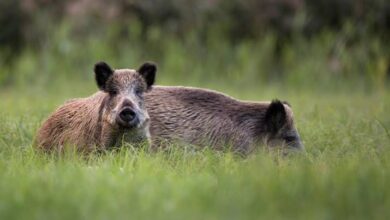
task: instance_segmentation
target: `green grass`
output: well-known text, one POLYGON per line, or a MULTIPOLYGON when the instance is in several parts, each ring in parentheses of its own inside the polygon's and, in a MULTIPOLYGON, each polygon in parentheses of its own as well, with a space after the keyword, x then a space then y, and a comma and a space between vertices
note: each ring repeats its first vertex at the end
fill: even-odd
POLYGON ((365 92, 345 89, 339 92, 302 90, 295 86, 287 90, 276 86, 262 86, 234 87, 234 81, 227 85, 208 82, 207 87, 223 91, 237 98, 255 100, 269 100, 276 97, 287 100, 292 104, 297 124, 306 148, 304 153, 282 156, 276 152, 262 150, 244 159, 233 154, 204 150, 197 151, 178 149, 168 152, 151 154, 142 149, 129 148, 101 155, 91 155, 85 158, 73 153, 68 153, 60 157, 45 155, 35 152, 30 146, 36 130, 43 119, 66 99, 92 94, 96 89, 90 79, 81 83, 63 81, 61 85, 44 88, 32 87, 9 87, 1 91, 0 128, 0 219, 291 219, 390 219, 390 95, 389 91, 365 92))
MULTIPOLYGON (((310 39, 295 33, 276 59, 276 37, 269 33, 258 39, 240 41, 232 45, 225 36, 208 33, 205 39, 200 39, 196 29, 182 37, 156 27, 145 37, 140 35, 140 27, 129 25, 129 36, 118 39, 118 27, 84 30, 81 34, 68 21, 52 27, 44 22, 45 28, 36 31, 45 31, 46 38, 40 40, 42 46, 34 47, 29 41, 12 63, 6 63, 4 51, 0 51, 0 219, 199 219, 390 219, 390 94, 387 70, 389 63, 389 45, 378 37, 363 34, 357 41, 353 39, 355 27, 347 24, 338 32, 324 31, 310 39), (96 91, 92 73, 92 64, 103 59, 115 68, 136 68, 147 59, 158 63, 157 83, 167 85, 188 85, 216 89, 237 98, 251 100, 270 100, 276 98, 292 103, 296 123, 306 148, 305 152, 283 156, 274 151, 261 150, 245 158, 226 152, 174 148, 170 152, 149 154, 145 149, 124 148, 119 152, 83 157, 69 151, 60 157, 44 155, 34 151, 31 146, 36 131, 41 123, 58 105, 71 98, 88 96, 96 91)), ((357 33, 361 31, 357 25, 357 33)))

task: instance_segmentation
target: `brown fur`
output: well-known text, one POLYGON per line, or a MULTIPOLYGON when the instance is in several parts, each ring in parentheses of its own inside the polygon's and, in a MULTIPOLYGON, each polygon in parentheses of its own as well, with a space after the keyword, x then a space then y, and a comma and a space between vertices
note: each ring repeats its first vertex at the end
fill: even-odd
POLYGON ((39 130, 36 140, 38 146, 48 151, 58 147, 62 148, 65 144, 69 144, 78 146, 82 146, 83 150, 91 151, 96 146, 100 146, 100 147, 112 145, 119 133, 116 129, 111 128, 110 123, 106 122, 110 119, 104 117, 104 108, 107 97, 107 93, 99 92, 89 98, 77 99, 66 102, 63 106, 59 107, 43 124, 39 130))
MULTIPOLYGON (((271 134, 266 126, 265 119, 265 115, 271 102, 245 102, 237 100, 218 92, 204 89, 185 87, 175 87, 155 86, 152 91, 145 96, 145 101, 151 120, 150 130, 154 147, 161 147, 161 141, 177 141, 200 146, 210 146, 216 149, 221 149, 227 146, 232 146, 233 150, 245 153, 251 152, 255 146, 260 143, 266 142, 272 139, 272 135, 276 136, 278 134, 271 134)), ((292 111, 289 106, 284 104, 286 112, 286 122, 281 130, 294 130, 292 111)))
POLYGON ((123 141, 137 143, 149 139, 149 117, 145 109, 142 96, 144 92, 148 91, 154 81, 155 67, 153 64, 145 63, 141 72, 129 69, 112 70, 106 63, 102 62, 95 65, 96 80, 98 85, 101 90, 90 97, 70 100, 61 106, 46 120, 38 131, 35 142, 37 147, 46 151, 61 150, 67 145, 75 146, 80 151, 85 151, 89 152, 95 149, 105 149, 119 144, 123 141), (132 111, 136 120, 133 125, 129 123, 135 121, 125 121, 118 119, 125 108, 127 112, 132 111))

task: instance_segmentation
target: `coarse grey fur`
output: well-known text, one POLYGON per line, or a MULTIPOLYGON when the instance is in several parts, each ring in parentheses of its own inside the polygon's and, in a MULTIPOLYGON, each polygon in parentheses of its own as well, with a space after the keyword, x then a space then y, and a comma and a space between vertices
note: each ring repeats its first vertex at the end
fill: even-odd
POLYGON ((252 102, 240 101, 221 93, 206 89, 187 87, 159 86, 153 86, 153 90, 145 95, 145 99, 146 107, 151 119, 150 130, 154 149, 164 147, 164 143, 177 142, 200 146, 209 146, 213 148, 222 150, 230 146, 234 150, 245 154, 253 151, 257 145, 266 144, 270 146, 279 145, 286 145, 295 149, 300 149, 303 147, 293 121, 293 114, 290 106, 277 100, 270 102, 252 102))

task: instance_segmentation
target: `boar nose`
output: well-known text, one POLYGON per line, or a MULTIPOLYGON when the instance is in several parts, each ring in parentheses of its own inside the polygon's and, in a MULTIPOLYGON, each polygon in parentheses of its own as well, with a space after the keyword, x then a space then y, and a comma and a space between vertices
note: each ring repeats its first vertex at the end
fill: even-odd
POLYGON ((119 114, 120 119, 124 122, 128 124, 131 124, 134 120, 135 122, 136 117, 136 113, 130 108, 124 108, 119 114))
POLYGON ((294 141, 289 144, 292 149, 296 150, 300 150, 304 151, 305 149, 303 144, 301 140, 299 139, 295 141, 294 141))
POLYGON ((304 146, 301 141, 298 141, 294 143, 293 144, 292 146, 294 146, 292 147, 298 150, 304 150, 304 146))

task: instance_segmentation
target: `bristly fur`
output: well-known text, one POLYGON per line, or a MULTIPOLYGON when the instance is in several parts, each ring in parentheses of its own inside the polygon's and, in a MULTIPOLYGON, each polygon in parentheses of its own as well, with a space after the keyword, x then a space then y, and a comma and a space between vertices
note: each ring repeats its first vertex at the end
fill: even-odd
MULTIPOLYGON (((149 120, 140 92, 146 91, 147 83, 145 77, 134 70, 126 69, 113 70, 109 65, 103 62, 99 62, 94 67, 97 85, 102 90, 89 97, 70 100, 61 106, 46 120, 38 131, 35 141, 36 146, 46 151, 61 150, 66 145, 76 146, 77 150, 90 152, 96 149, 106 149, 115 145, 126 135, 126 140, 137 142, 143 138, 149 138, 149 134, 148 123, 145 122, 149 120), (145 126, 137 127, 131 130, 120 126, 117 121, 118 113, 124 107, 137 110, 137 120, 143 121, 145 126)), ((156 69, 147 64, 143 64, 149 66, 148 80, 153 83, 156 69)))
MULTIPOLYGON (((146 94, 145 99, 146 106, 151 119, 151 125, 150 129, 152 138, 153 146, 156 148, 161 147, 158 142, 165 141, 177 141, 200 146, 211 146, 216 149, 221 149, 227 146, 232 146, 234 150, 241 152, 250 152, 256 144, 269 134, 268 127, 266 123, 267 117, 272 120, 275 120, 275 115, 279 118, 279 112, 284 111, 283 104, 279 101, 273 101, 269 110, 270 102, 245 102, 237 100, 218 92, 204 89, 185 87, 154 86, 152 91, 146 94)), ((283 114, 287 117, 292 117, 292 114, 283 114)), ((292 120, 286 120, 286 123, 292 123, 292 120)), ((286 106, 286 111, 290 111, 288 106, 286 106)))
POLYGON ((99 92, 89 98, 77 99, 71 101, 58 108, 44 123, 38 132, 36 145, 46 151, 50 151, 56 149, 58 146, 60 149, 66 144, 71 144, 79 146, 83 146, 83 150, 92 151, 95 146, 103 146, 110 145, 112 141, 112 130, 109 125, 105 123, 104 114, 104 110, 106 94, 102 92, 99 92))

